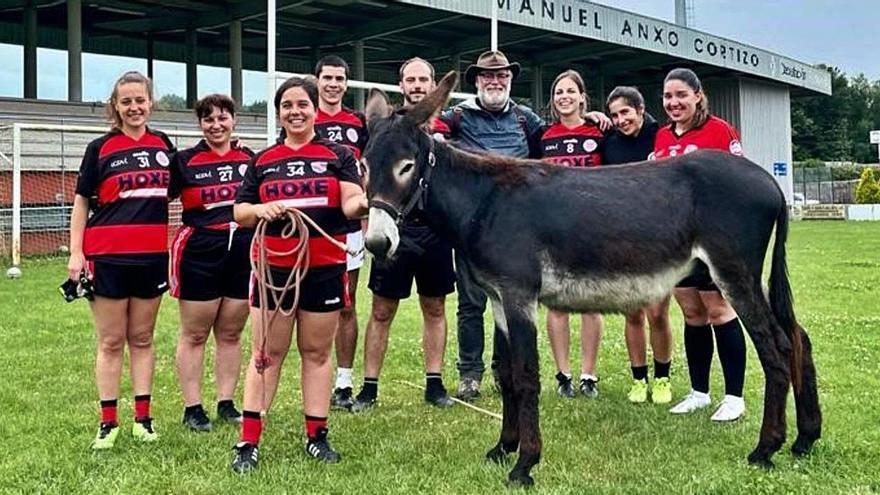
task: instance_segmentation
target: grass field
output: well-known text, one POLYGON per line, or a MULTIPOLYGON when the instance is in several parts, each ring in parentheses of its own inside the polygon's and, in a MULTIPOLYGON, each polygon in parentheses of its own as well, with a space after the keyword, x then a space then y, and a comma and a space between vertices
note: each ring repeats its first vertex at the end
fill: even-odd
MULTIPOLYGON (((368 415, 331 414, 331 439, 344 458, 340 465, 323 466, 304 457, 296 352, 290 354, 276 405, 262 442, 260 470, 247 476, 236 476, 228 468, 238 430, 224 426, 207 435, 190 434, 180 426, 182 404, 172 364, 177 331, 176 302, 165 299, 156 331, 157 364, 153 407, 161 442, 151 445, 135 444, 130 437, 131 391, 125 379, 119 409, 124 428, 113 452, 95 453, 88 449, 99 419, 93 375, 94 333, 86 303, 65 304, 55 289, 64 277, 66 259, 28 260, 22 280, 0 280, 0 414, 0 437, 4 446, 0 460, 0 492, 7 493, 487 493, 505 490, 506 469, 483 461, 483 454, 497 439, 501 422, 460 406, 442 412, 423 405, 420 391, 403 382, 423 383, 420 343, 420 316, 415 301, 405 301, 392 331, 392 340, 381 382, 379 407, 368 415)), ((747 417, 734 424, 719 425, 709 422, 711 410, 687 417, 673 417, 661 406, 628 404, 625 396, 630 381, 620 317, 608 317, 599 366, 601 396, 598 400, 566 400, 555 396, 552 363, 543 330, 540 335, 544 394, 540 402, 544 447, 543 459, 533 472, 537 493, 880 493, 880 318, 877 313, 880 278, 880 223, 794 223, 789 244, 789 264, 800 322, 810 331, 814 345, 824 417, 824 435, 809 458, 796 460, 785 449, 775 457, 777 468, 769 472, 748 466, 744 458, 758 440, 764 379, 751 345, 746 386, 747 417)), ((678 311, 672 310, 677 349, 672 371, 676 399, 688 391, 678 311)), ((450 335, 445 368, 448 387, 454 387, 455 337, 450 335)), ((358 295, 362 334, 370 298, 363 287, 358 295)), ((477 405, 500 412, 499 397, 489 392, 477 405)), ((712 387, 715 399, 721 398, 720 368, 715 362, 712 387)), ((789 443, 794 438, 793 409, 789 400, 789 443)), ((212 387, 207 379, 205 404, 214 402, 212 387)), ((454 329, 455 298, 447 305, 454 329)), ((361 353, 360 346, 355 379, 360 382, 361 353)))

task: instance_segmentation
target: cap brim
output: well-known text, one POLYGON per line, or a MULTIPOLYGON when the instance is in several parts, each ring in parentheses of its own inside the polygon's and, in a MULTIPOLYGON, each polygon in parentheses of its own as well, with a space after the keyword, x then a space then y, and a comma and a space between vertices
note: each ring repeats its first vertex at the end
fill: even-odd
POLYGON ((465 81, 470 84, 475 84, 476 78, 479 73, 483 71, 496 70, 510 70, 512 74, 512 79, 516 79, 521 71, 521 66, 518 62, 514 62, 506 66, 496 67, 486 67, 473 64, 466 69, 465 76, 465 81))

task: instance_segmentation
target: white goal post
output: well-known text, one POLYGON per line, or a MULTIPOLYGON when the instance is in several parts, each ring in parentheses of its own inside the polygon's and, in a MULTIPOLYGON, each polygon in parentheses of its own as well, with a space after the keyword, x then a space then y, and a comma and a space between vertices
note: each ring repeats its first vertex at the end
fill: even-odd
MULTIPOLYGON (((22 255, 43 255, 56 254, 67 249, 70 211, 75 193, 75 183, 82 157, 88 143, 109 131, 106 126, 21 123, 0 126, 0 257, 9 260, 13 273, 19 274, 22 255)), ((201 132, 193 130, 170 129, 160 124, 156 127, 164 132, 179 150, 190 147, 203 137, 201 132)), ((262 149, 267 137, 261 133, 236 133, 235 137, 255 149, 262 149)), ((177 200, 171 207, 170 223, 172 227, 179 223, 180 207, 177 200)))

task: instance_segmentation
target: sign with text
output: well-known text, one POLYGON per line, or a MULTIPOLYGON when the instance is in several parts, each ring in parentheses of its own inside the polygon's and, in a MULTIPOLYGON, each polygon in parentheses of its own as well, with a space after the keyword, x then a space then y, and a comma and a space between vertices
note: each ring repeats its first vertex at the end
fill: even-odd
POLYGON ((869 134, 870 144, 880 144, 880 130, 871 130, 869 134))
POLYGON ((826 94, 831 94, 831 77, 829 72, 792 59, 741 43, 664 21, 581 0, 401 0, 406 3, 491 19, 494 2, 499 21, 642 49, 709 64, 763 77, 826 94))

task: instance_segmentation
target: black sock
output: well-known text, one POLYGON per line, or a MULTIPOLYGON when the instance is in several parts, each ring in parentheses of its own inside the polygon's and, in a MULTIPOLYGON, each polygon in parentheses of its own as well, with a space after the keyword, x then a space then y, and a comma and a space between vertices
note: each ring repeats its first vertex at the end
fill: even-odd
POLYGON ((725 383, 725 394, 742 397, 746 362, 746 347, 742 329, 738 318, 734 318, 728 322, 714 327, 714 332, 717 344, 719 358, 722 367, 725 383))
POLYGON ((425 395, 428 397, 436 397, 446 395, 446 390, 443 384, 441 373, 426 373, 426 386, 425 395))
POLYGON ((203 407, 201 403, 199 403, 194 405, 185 407, 185 415, 189 415, 199 410, 203 410, 203 407))
POLYGON ((357 396, 357 399, 363 400, 372 399, 376 399, 378 392, 378 378, 368 377, 364 377, 363 384, 361 389, 357 396))
POLYGON ((685 348, 692 389, 698 392, 708 393, 709 389, 709 380, 714 347, 712 331, 710 325, 696 326, 685 324, 684 336, 685 348))
POLYGON ((230 399, 231 400, 222 400, 218 401, 217 406, 218 410, 221 410, 229 408, 234 408, 234 401, 230 399))
POLYGON ((671 361, 664 363, 659 362, 655 358, 654 363, 654 378, 668 378, 670 373, 671 361))
POLYGON ((648 369, 647 364, 642 366, 631 366, 632 374, 634 380, 638 380, 647 381, 648 369))

